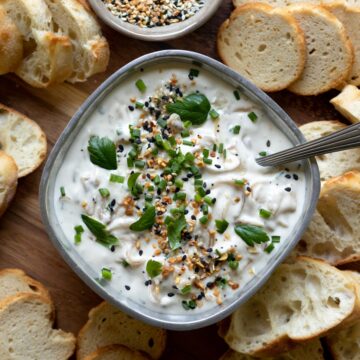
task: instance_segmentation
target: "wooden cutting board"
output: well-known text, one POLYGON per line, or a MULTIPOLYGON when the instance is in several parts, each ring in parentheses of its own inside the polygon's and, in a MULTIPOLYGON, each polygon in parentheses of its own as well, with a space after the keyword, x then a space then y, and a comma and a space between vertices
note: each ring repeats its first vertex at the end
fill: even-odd
MULTIPOLYGON (((10 267, 22 269, 48 287, 55 301, 57 310, 57 326, 65 330, 77 333, 86 321, 88 311, 102 300, 86 286, 73 272, 63 260, 52 245, 44 229, 39 213, 38 191, 42 168, 29 176, 20 180, 18 190, 14 201, 8 211, 0 221, 0 268, 10 267)), ((182 49, 196 51, 218 59, 216 51, 216 36, 219 26, 229 15, 232 9, 231 0, 224 0, 223 4, 215 16, 203 27, 191 35, 170 42, 150 43, 129 39, 104 26, 104 33, 110 42, 111 58, 107 72, 94 77, 88 82, 76 85, 64 84, 55 86, 45 90, 33 89, 22 82, 14 76, 0 77, 0 102, 24 113, 39 123, 48 137, 49 152, 62 131, 72 116, 85 99, 109 76, 119 68, 141 55, 164 49, 182 49)), ((162 359, 177 360, 185 360, 200 359, 215 360, 225 351, 226 345, 217 335, 216 325, 205 329, 189 332, 170 332, 167 352, 162 359)), ((289 114, 299 124, 314 120, 333 119, 341 118, 329 103, 335 92, 316 97, 299 97, 286 92, 280 92, 271 95, 289 114)))

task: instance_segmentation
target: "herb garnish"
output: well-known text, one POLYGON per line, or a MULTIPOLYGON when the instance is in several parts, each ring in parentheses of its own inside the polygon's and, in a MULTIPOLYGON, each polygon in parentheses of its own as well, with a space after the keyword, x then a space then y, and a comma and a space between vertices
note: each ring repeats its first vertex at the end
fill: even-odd
POLYGON ((139 91, 141 92, 145 92, 147 88, 147 87, 142 79, 138 79, 140 80, 137 80, 135 84, 139 91))
POLYGON ((167 111, 171 114, 175 113, 179 115, 182 121, 190 121, 194 125, 200 125, 204 123, 207 119, 211 106, 209 101, 206 96, 202 94, 195 93, 187 96, 182 100, 179 100, 174 103, 166 105, 167 111))
POLYGON ((75 232, 74 239, 75 244, 77 244, 81 243, 81 241, 82 233, 84 232, 84 228, 80 225, 74 227, 75 232))
POLYGON ((98 221, 88 216, 83 214, 81 217, 84 223, 92 234, 96 237, 97 242, 107 247, 109 247, 113 245, 118 244, 118 239, 114 236, 107 230, 105 225, 98 221))
POLYGON ((101 138, 98 136, 91 136, 89 140, 88 147, 88 151, 90 155, 90 161, 94 164, 102 168, 109 170, 116 170, 117 168, 116 147, 114 143, 110 139, 106 137, 101 138))
POLYGON ((102 278, 108 281, 110 281, 112 278, 112 273, 110 269, 106 268, 102 268, 101 273, 102 274, 102 278))
POLYGON ((162 269, 162 265, 160 262, 153 260, 149 260, 147 263, 146 267, 146 271, 148 275, 151 279, 161 274, 162 269))
POLYGON ((185 310, 194 310, 197 306, 197 305, 196 301, 193 300, 185 301, 186 300, 182 301, 182 305, 185 310))
POLYGON ((223 234, 226 230, 228 228, 229 224, 226 220, 215 220, 216 228, 218 233, 223 234))
POLYGON ((61 197, 65 197, 66 195, 65 189, 62 185, 60 188, 60 191, 61 197))
POLYGON ((128 179, 128 183, 127 184, 130 191, 133 196, 138 196, 140 192, 141 194, 140 187, 137 186, 137 180, 141 173, 134 173, 130 175, 128 179))
POLYGON ((156 211, 154 206, 149 206, 142 215, 139 220, 138 220, 134 223, 130 225, 130 230, 141 232, 139 231, 144 231, 151 228, 154 224, 155 223, 156 211))
POLYGON ((182 214, 176 218, 171 217, 167 217, 165 222, 167 227, 167 231, 170 248, 173 250, 175 250, 181 247, 181 237, 182 231, 186 228, 187 224, 184 214, 182 214))
POLYGON ((260 217, 265 218, 263 219, 268 219, 272 216, 272 212, 265 209, 260 209, 259 212, 260 217))
POLYGON ((185 295, 191 292, 192 288, 192 285, 189 285, 185 286, 185 287, 181 289, 181 293, 184 295, 185 295))
POLYGON ((268 234, 264 231, 262 227, 257 226, 253 225, 236 225, 235 230, 236 234, 242 238, 247 245, 252 247, 256 244, 259 244, 264 243, 270 240, 268 234))

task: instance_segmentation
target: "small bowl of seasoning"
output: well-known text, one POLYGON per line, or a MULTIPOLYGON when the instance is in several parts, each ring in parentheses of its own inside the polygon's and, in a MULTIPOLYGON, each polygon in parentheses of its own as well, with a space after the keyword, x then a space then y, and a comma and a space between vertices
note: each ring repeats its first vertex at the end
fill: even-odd
POLYGON ((165 41, 183 36, 197 29, 209 20, 214 14, 221 4, 222 0, 89 0, 92 8, 105 23, 114 29, 130 37, 147 41, 165 41))

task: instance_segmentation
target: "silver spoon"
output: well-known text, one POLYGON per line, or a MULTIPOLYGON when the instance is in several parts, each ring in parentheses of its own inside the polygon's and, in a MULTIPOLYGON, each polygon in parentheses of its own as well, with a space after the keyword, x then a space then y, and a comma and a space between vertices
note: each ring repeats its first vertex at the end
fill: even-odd
POLYGON ((344 150, 353 148, 360 147, 360 122, 335 132, 327 136, 307 142, 289 149, 256 159, 257 163, 262 166, 276 166, 286 164, 291 162, 325 154, 344 150))

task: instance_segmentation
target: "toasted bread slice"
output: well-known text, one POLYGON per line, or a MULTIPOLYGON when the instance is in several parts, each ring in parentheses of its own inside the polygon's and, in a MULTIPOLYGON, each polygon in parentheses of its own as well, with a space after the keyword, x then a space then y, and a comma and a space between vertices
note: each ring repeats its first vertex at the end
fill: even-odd
MULTIPOLYGON (((272 357, 262 358, 265 360, 324 360, 324 352, 320 341, 321 340, 317 339, 312 341, 301 346, 295 348, 287 353, 284 353, 278 356, 272 357)), ((236 352, 232 350, 228 350, 219 360, 254 360, 259 359, 254 357, 236 352)))
POLYGON ((0 150, 0 215, 1 217, 9 205, 14 196, 16 192, 18 176, 18 169, 16 164, 12 157, 8 155, 4 152, 0 150))
POLYGON ((89 312, 89 320, 81 330, 78 336, 78 345, 77 356, 78 360, 83 360, 90 354, 94 352, 98 349, 108 345, 118 344, 123 345, 135 350, 144 352, 148 354, 154 359, 159 359, 165 348, 166 344, 166 331, 143 323, 130 317, 106 302, 102 303, 89 312))
POLYGON ((350 75, 347 81, 350 84, 358 86, 360 85, 360 9, 359 5, 356 7, 351 7, 339 2, 337 3, 333 3, 325 4, 324 7, 339 19, 345 27, 346 31, 353 46, 354 54, 354 61, 350 75))
POLYGON ((105 71, 108 64, 110 52, 108 42, 102 35, 100 27, 91 11, 80 3, 78 0, 45 0, 53 15, 53 20, 62 29, 64 34, 70 38, 73 48, 73 72, 67 80, 73 82, 85 81, 91 76, 97 73, 105 71))
POLYGON ((4 269, 0 271, 0 302, 9 297, 16 295, 20 293, 29 293, 38 294, 50 301, 52 300, 48 291, 42 284, 26 275, 22 270, 16 269, 4 269))
POLYGON ((13 157, 18 167, 19 173, 19 177, 25 176, 37 169, 46 157, 47 147, 47 143, 45 134, 37 123, 36 123, 22 114, 1 104, 0 105, 0 148, 13 157))
POLYGON ((292 16, 296 19, 306 35, 307 57, 304 70, 299 79, 289 86, 289 90, 299 95, 317 95, 337 87, 345 84, 350 75, 354 58, 352 45, 344 26, 333 14, 319 6, 302 3, 289 6, 287 9, 292 16))
POLYGON ((298 79, 304 68, 306 52, 304 35, 296 21, 284 9, 274 9, 268 4, 246 4, 235 9, 228 20, 224 22, 219 31, 217 43, 219 54, 223 62, 251 81, 263 90, 269 92, 282 90, 298 79))
POLYGON ((19 65, 22 59, 23 53, 23 40, 20 32, 13 21, 8 17, 4 8, 0 4, 0 75, 10 72, 14 71, 19 65))
POLYGON ((24 38, 24 58, 15 73, 26 82, 35 87, 44 88, 54 83, 66 80, 72 74, 72 47, 69 38, 56 31, 56 27, 53 22, 52 16, 44 0, 3 0, 5 8, 8 14, 17 26, 24 38))
POLYGON ((338 96, 337 96, 330 101, 335 107, 337 111, 338 111, 346 118, 350 121, 354 123, 360 122, 360 90, 356 86, 352 85, 347 85, 338 96))
POLYGON ((110 345, 99 349, 93 353, 87 356, 84 360, 149 360, 149 358, 139 352, 130 349, 124 346, 120 345, 110 345))
MULTIPOLYGON (((351 170, 360 170, 360 149, 356 148, 349 150, 343 151, 330 154, 322 155, 316 158, 320 172, 321 181, 327 180, 333 177, 339 176, 351 170)), ((346 127, 346 125, 338 121, 331 121, 327 120, 325 121, 319 121, 311 122, 301 126, 300 129, 308 141, 329 135, 334 132, 342 129, 346 127)))
POLYGON ((323 335, 334 329, 339 329, 355 323, 360 318, 360 300, 358 296, 358 286, 350 276, 325 262, 308 258, 301 257, 294 260, 294 262, 280 265, 263 288, 246 303, 238 308, 232 316, 227 330, 222 330, 224 339, 233 350, 252 356, 274 356, 283 352, 290 350, 292 346, 303 343, 323 335))
POLYGON ((52 329, 54 309, 52 304, 48 299, 36 294, 19 294, 2 301, 0 305, 0 353, 2 359, 50 360, 67 360, 73 354, 75 347, 75 338, 72 334, 57 330, 52 329))

